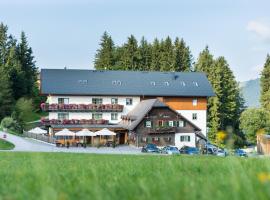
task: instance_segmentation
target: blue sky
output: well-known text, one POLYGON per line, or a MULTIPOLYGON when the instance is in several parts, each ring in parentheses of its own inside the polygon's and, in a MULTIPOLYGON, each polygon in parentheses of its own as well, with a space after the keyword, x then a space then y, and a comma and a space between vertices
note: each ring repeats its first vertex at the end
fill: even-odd
POLYGON ((225 56, 234 72, 238 82, 258 77, 268 52, 270 54, 270 0, 264 0, 174 0, 129 0, 73 0, 0 0, 0 20, 9 26, 9 32, 18 37, 22 29, 26 32, 29 42, 33 49, 38 67, 43 68, 67 67, 72 68, 93 68, 94 55, 99 44, 102 33, 106 30, 111 34, 116 44, 121 45, 131 33, 138 38, 144 36, 151 42, 155 37, 162 38, 167 36, 176 37, 183 37, 191 49, 193 55, 196 60, 200 51, 207 45, 215 56, 225 56))

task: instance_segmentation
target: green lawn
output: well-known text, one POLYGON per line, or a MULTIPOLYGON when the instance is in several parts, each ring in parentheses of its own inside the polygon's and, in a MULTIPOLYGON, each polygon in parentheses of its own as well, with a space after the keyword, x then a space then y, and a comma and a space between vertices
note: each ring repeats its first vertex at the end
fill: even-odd
POLYGON ((2 139, 0 139, 0 150, 10 150, 14 148, 15 147, 14 144, 11 143, 2 139))
POLYGON ((51 200, 58 199, 62 200, 69 199, 108 199, 122 200, 137 199, 141 200, 146 199, 154 200, 159 199, 167 199, 216 200, 222 199, 227 200, 251 200, 270 199, 270 181, 268 175, 270 172, 270 160, 259 158, 238 158, 232 157, 224 158, 201 156, 203 157, 191 156, 158 156, 104 155, 82 154, 52 153, 28 153, 0 152, 0 199, 47 199, 51 200), (259 173, 266 173, 266 177, 265 182, 261 182, 258 178, 259 173))

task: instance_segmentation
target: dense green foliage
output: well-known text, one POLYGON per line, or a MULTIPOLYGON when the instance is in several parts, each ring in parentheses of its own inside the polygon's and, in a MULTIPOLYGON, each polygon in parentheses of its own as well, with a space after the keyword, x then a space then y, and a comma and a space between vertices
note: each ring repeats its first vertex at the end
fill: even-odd
MULTIPOLYGON (((5 140, 1 139, 0 140, 0 150, 10 150, 14 148, 15 147, 14 144, 11 143, 5 140)), ((0 197, 1 199, 1 194, 0 197)))
POLYGON ((260 134, 262 134, 269 130, 269 126, 270 118, 269 111, 264 110, 266 109, 251 108, 242 112, 240 119, 240 127, 244 132, 247 136, 247 139, 251 142, 256 143, 256 134, 262 133, 260 134))
POLYGON ((6 117, 2 119, 1 123, 1 127, 7 129, 14 131, 18 129, 19 125, 18 125, 17 121, 16 121, 11 117, 6 117))
POLYGON ((264 180, 261 174, 268 174, 270 161, 267 159, 237 158, 233 157, 223 158, 208 156, 141 156, 119 155, 105 155, 50 153, 16 153, 0 152, 1 161, 0 164, 0 199, 49 199, 53 200, 60 199, 129 199, 153 199, 157 200, 162 199, 176 199, 203 200, 216 199, 221 200, 236 199, 242 200, 247 199, 266 200, 270 198, 269 183, 269 179, 264 180))
POLYGON ((260 84, 261 86, 261 96, 260 100, 262 108, 266 109, 266 110, 270 111, 270 55, 268 54, 264 65, 263 70, 261 74, 260 84))
POLYGON ((153 43, 149 43, 143 36, 139 44, 136 38, 132 35, 128 37, 127 42, 120 46, 115 46, 111 36, 110 37, 106 31, 101 38, 100 47, 97 51, 95 58, 95 69, 120 70, 135 70, 146 71, 150 70, 155 71, 192 71, 192 56, 188 46, 186 44, 183 39, 176 38, 173 43, 169 36, 164 40, 159 41, 158 39, 154 39, 153 43))
POLYGON ((200 54, 198 59, 195 65, 195 70, 201 72, 205 72, 215 92, 216 96, 209 98, 208 103, 208 124, 209 130, 208 134, 211 141, 215 141, 217 132, 222 130, 227 131, 232 129, 231 134, 234 134, 230 137, 236 138, 237 144, 241 139, 242 135, 240 134, 239 127, 239 119, 240 115, 244 108, 244 101, 241 95, 239 86, 233 74, 233 73, 224 57, 219 57, 216 59, 214 59, 207 46, 200 54))
POLYGON ((12 35, 8 35, 8 27, 1 23, 0 26, 0 83, 0 120, 4 117, 10 115, 13 111, 16 101, 22 97, 34 98, 38 98, 38 89, 36 84, 38 71, 36 67, 31 47, 29 47, 26 37, 24 32, 21 33, 21 37, 18 42, 12 35))

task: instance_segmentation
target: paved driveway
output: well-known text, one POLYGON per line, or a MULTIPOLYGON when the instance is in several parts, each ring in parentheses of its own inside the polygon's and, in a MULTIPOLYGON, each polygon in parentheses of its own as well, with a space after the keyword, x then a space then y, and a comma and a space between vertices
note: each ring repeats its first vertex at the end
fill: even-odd
POLYGON ((5 133, 7 136, 6 140, 14 144, 15 148, 10 151, 14 151, 35 152, 62 152, 83 153, 87 153, 108 154, 141 154, 140 149, 138 148, 127 146, 120 146, 115 148, 107 147, 103 147, 99 148, 91 147, 84 148, 80 147, 69 147, 71 148, 57 147, 52 144, 46 143, 32 139, 28 138, 25 138, 10 134, 0 131, 0 138, 2 138, 5 133))

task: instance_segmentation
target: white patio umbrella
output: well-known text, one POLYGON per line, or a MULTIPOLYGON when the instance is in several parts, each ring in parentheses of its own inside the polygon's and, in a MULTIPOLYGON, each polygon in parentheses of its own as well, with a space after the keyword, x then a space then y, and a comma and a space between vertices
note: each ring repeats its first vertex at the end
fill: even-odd
POLYGON ((76 136, 96 136, 96 133, 88 130, 89 129, 83 129, 80 131, 76 132, 76 136))
POLYGON ((117 134, 115 132, 108 130, 110 129, 105 128, 96 132, 95 133, 96 135, 103 136, 114 136, 117 134))
POLYGON ((96 135, 99 135, 100 136, 100 140, 101 140, 101 136, 114 136, 117 134, 115 132, 108 130, 110 129, 105 128, 101 130, 100 130, 96 132, 95 131, 96 135))
POLYGON ((65 129, 62 130, 55 133, 55 136, 75 136, 75 133, 71 131, 70 130, 65 128, 65 129))
POLYGON ((47 132, 47 131, 38 127, 35 128, 28 131, 28 132, 36 134, 46 134, 47 132))
MULTIPOLYGON (((83 136, 84 141, 85 143, 85 137, 87 136, 91 136, 92 137, 96 136, 96 133, 93 132, 88 130, 89 129, 83 129, 80 131, 76 132, 76 136, 83 136)), ((93 140, 94 139, 90 140, 93 141, 93 140)))

